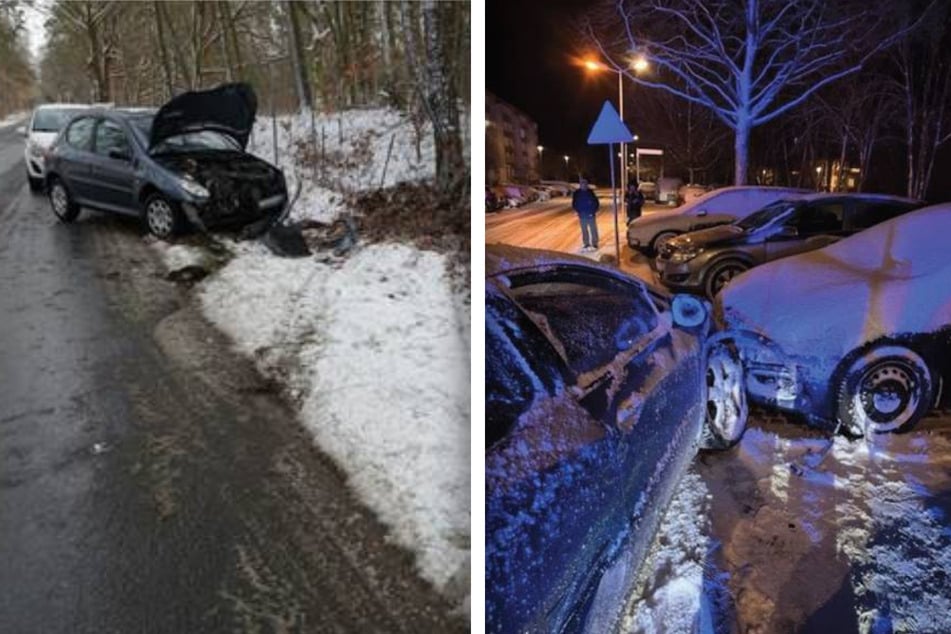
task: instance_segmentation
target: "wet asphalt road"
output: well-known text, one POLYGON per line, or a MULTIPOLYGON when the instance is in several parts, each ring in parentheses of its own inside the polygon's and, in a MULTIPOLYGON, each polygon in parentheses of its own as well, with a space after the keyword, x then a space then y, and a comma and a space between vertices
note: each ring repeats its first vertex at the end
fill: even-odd
POLYGON ((188 301, 187 291, 165 280, 136 222, 84 212, 76 225, 56 223, 44 197, 29 194, 21 159, 22 141, 12 127, 0 130, 0 632, 30 633, 87 632, 465 632, 465 620, 451 614, 450 606, 415 575, 411 556, 387 543, 384 527, 347 492, 344 477, 309 441, 270 384, 259 379, 248 362, 227 352, 227 342, 203 321, 188 301))

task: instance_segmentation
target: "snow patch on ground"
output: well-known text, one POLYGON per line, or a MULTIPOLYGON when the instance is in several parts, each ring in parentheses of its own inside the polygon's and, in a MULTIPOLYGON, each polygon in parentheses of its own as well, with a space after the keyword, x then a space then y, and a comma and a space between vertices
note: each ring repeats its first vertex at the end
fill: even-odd
POLYGON ((0 119, 0 130, 16 124, 29 117, 30 113, 29 111, 21 111, 12 113, 0 119))
POLYGON ((700 477, 692 468, 686 472, 678 486, 643 565, 637 590, 626 608, 621 627, 622 632, 640 633, 669 632, 692 632, 697 630, 704 601, 705 561, 712 542, 709 536, 709 491, 700 477))

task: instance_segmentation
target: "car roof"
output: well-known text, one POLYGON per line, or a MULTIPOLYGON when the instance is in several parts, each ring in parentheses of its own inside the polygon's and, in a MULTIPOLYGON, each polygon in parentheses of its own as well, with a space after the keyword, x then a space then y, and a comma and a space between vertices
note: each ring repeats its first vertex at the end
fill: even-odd
POLYGON ((45 103, 36 106, 34 110, 59 109, 87 109, 93 107, 89 104, 67 103, 45 103))
POLYGON ((526 270, 552 268, 560 266, 578 266, 602 272, 620 278, 637 282, 655 294, 665 297, 670 297, 670 292, 620 270, 613 265, 603 264, 589 258, 562 252, 521 247, 502 244, 486 244, 485 269, 487 278, 502 276, 526 270))
POLYGON ((924 205, 925 201, 906 197, 884 194, 875 193, 833 192, 818 192, 796 198, 797 200, 811 202, 826 199, 838 199, 842 198, 851 199, 857 199, 882 202, 888 202, 914 204, 924 205))

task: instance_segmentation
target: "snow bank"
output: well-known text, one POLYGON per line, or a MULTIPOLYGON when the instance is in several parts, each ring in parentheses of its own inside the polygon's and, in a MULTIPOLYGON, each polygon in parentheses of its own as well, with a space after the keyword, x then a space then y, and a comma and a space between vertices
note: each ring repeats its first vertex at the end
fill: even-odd
POLYGON ((205 313, 269 374, 285 382, 301 403, 302 420, 317 442, 344 469, 356 491, 393 531, 394 541, 418 553, 420 572, 440 589, 456 576, 467 575, 469 548, 469 352, 459 331, 442 255, 394 244, 366 247, 337 268, 308 259, 277 259, 260 247, 251 247, 202 287, 201 300, 205 313))
POLYGON ((16 124, 29 117, 30 113, 29 111, 21 111, 12 113, 0 119, 0 130, 16 124))

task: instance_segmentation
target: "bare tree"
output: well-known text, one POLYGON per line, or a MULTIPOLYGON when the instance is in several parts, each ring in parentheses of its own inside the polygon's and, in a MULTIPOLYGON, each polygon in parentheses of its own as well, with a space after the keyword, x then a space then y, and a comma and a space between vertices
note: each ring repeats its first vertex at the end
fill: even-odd
POLYGON ((930 17, 914 35, 901 44, 896 59, 904 109, 904 125, 907 166, 907 196, 924 199, 931 181, 934 160, 939 148, 951 139, 951 35, 947 26, 951 13, 951 7, 946 3, 927 13, 930 17))
POLYGON ((635 83, 667 91, 712 111, 734 134, 734 183, 743 184, 747 179, 750 132, 755 127, 768 122, 797 107, 822 87, 859 70, 869 56, 896 42, 907 30, 890 27, 880 10, 876 15, 867 4, 848 1, 833 3, 822 0, 616 0, 615 15, 621 18, 621 30, 612 41, 603 35, 595 39, 606 56, 635 83), (655 69, 652 75, 638 75, 630 70, 625 56, 632 50, 647 56, 655 69))

